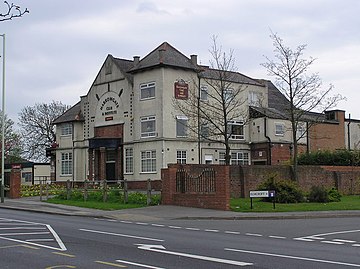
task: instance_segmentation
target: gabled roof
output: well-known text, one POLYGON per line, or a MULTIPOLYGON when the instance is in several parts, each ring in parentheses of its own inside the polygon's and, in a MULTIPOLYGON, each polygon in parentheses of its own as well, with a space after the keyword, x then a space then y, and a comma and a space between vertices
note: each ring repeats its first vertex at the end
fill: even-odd
POLYGON ((111 56, 114 61, 114 62, 118 68, 122 71, 123 71, 124 76, 132 83, 133 83, 133 75, 128 72, 134 67, 134 62, 131 60, 116 58, 112 56, 111 56))
POLYGON ((61 115, 53 121, 53 124, 57 124, 69 122, 78 121, 84 121, 84 118, 81 112, 81 109, 80 102, 79 102, 73 106, 66 111, 61 115))
POLYGON ((130 73, 134 73, 139 71, 160 66, 165 66, 174 67, 193 70, 197 70, 197 65, 194 65, 191 60, 168 43, 164 41, 161 45, 156 48, 146 56, 142 59, 134 67, 129 70, 130 73))

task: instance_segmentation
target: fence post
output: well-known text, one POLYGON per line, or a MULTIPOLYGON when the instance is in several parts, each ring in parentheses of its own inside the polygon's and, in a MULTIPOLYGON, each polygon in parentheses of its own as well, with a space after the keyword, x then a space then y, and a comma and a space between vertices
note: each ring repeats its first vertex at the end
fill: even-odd
POLYGON ((71 188, 71 181, 69 180, 67 180, 66 189, 67 187, 67 200, 70 200, 71 188))
POLYGON ((46 179, 46 186, 45 184, 46 188, 46 200, 50 199, 49 198, 49 185, 46 179))
POLYGON ((85 180, 84 183, 84 201, 87 201, 88 197, 88 180, 85 180))
POLYGON ((40 194, 39 192, 40 196, 40 201, 42 201, 42 181, 40 177, 40 189, 39 190, 40 194))
POLYGON ((106 202, 107 200, 107 181, 105 180, 103 180, 103 202, 106 202))
POLYGON ((128 188, 127 179, 124 179, 124 203, 127 204, 128 202, 128 188))
POLYGON ((148 179, 147 182, 147 205, 149 206, 151 203, 151 179, 148 179))

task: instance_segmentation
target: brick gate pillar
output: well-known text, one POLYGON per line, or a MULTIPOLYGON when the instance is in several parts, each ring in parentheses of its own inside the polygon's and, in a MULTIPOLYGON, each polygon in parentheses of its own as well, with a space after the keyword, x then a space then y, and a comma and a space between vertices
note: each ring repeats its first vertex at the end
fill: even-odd
POLYGON ((21 196, 21 167, 15 166, 13 166, 11 171, 10 178, 10 183, 9 198, 13 199, 20 198, 21 196))

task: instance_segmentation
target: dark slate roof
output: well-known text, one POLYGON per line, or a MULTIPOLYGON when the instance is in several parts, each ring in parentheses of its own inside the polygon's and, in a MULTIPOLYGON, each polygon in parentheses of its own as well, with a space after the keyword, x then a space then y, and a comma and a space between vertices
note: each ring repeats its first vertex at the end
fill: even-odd
POLYGON ((191 60, 168 43, 164 42, 159 46, 142 59, 140 60, 138 64, 129 70, 130 73, 134 73, 139 71, 160 66, 166 66, 193 70, 197 70, 198 66, 193 64, 191 60))
MULTIPOLYGON (((264 86, 265 85, 261 83, 256 80, 237 72, 226 71, 224 77, 224 81, 239 83, 248 84, 260 86, 264 86)), ((207 79, 219 79, 221 71, 221 70, 214 69, 206 67, 202 67, 202 71, 199 74, 200 77, 207 79)))
POLYGON ((133 83, 133 75, 128 72, 134 67, 134 62, 131 60, 116 58, 110 55, 112 58, 117 67, 122 71, 123 71, 125 77, 132 83, 133 83))
POLYGON ((81 109, 80 102, 79 102, 73 106, 53 121, 53 124, 57 124, 61 123, 77 121, 84 121, 84 118, 81 112, 81 109))

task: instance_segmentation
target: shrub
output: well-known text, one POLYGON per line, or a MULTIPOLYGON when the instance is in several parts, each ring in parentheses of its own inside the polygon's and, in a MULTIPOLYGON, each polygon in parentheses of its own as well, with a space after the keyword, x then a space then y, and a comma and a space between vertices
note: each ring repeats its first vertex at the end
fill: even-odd
POLYGON ((328 191, 322 186, 313 186, 310 191, 308 198, 309 202, 325 203, 329 202, 329 198, 328 191))
POLYGON ((327 190, 322 186, 313 186, 311 189, 308 199, 309 201, 310 202, 326 203, 330 202, 337 202, 341 201, 341 194, 334 188, 327 190))
MULTIPOLYGON (((271 176, 271 177, 262 183, 258 188, 260 190, 275 190, 275 201, 278 203, 294 203, 303 202, 304 200, 304 196, 297 183, 293 181, 287 180, 281 180, 277 181, 275 177, 276 176, 271 176)), ((271 201, 270 197, 263 200, 267 201, 271 201)))
POLYGON ((328 195, 329 193, 329 202, 340 202, 341 200, 341 195, 335 188, 331 188, 333 189, 329 190, 328 195))

